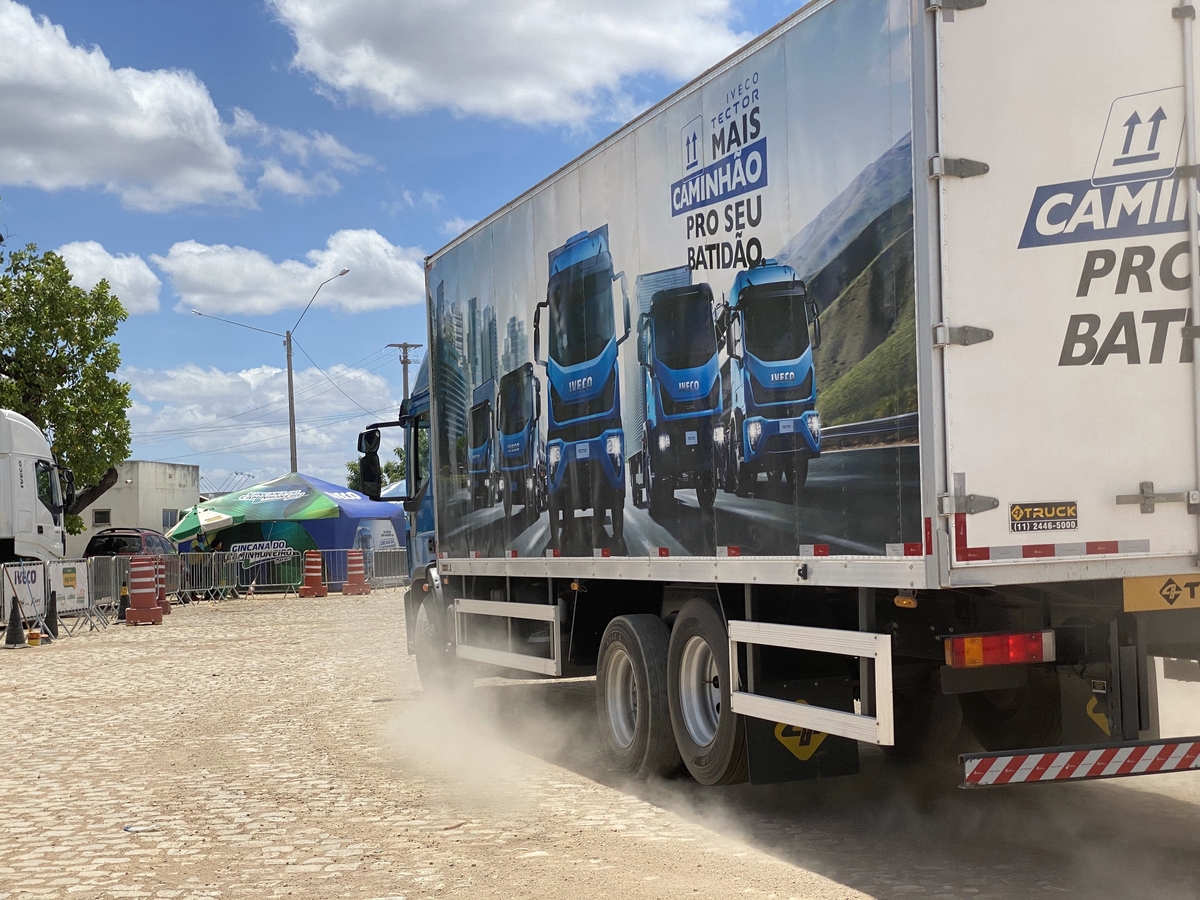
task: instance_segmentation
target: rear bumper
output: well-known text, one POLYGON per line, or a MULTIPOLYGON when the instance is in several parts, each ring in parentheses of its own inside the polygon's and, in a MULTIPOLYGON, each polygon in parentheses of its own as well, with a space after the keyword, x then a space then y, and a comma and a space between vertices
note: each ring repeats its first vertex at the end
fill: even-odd
POLYGON ((998 753, 967 754, 959 757, 964 766, 964 780, 960 787, 971 788, 1018 784, 1075 781, 1137 776, 1200 769, 1200 737, 1185 737, 1100 745, 1021 750, 998 753))

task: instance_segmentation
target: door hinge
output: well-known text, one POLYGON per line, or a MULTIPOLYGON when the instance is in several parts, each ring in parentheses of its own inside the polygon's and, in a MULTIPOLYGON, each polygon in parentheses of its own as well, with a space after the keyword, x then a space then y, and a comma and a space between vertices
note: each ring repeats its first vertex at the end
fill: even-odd
POLYGON ((1142 514, 1151 514, 1155 512, 1157 503, 1185 503, 1189 514, 1200 514, 1200 490, 1162 493, 1155 493, 1154 482, 1140 482, 1138 494, 1116 495, 1116 501, 1117 505, 1139 505, 1142 514))
POLYGON ((990 166, 983 162, 962 158, 952 158, 935 155, 929 158, 929 177, 935 179, 946 177, 953 177, 963 179, 985 175, 990 171, 990 166))
POLYGON ((938 508, 940 516, 948 516, 961 513, 971 515, 992 510, 999 507, 999 502, 997 498, 973 494, 940 494, 938 498, 938 508))
POLYGON ((972 326, 950 326, 943 323, 934 326, 933 347, 940 348, 953 345, 968 346, 989 341, 994 337, 994 332, 989 329, 972 326))
POLYGON ((1181 5, 1172 8, 1172 18, 1176 20, 1195 19, 1196 17, 1195 7, 1191 5, 1181 5))
POLYGON ((926 7, 927 11, 945 10, 950 11, 961 11, 978 8, 985 6, 988 0, 927 0, 926 7))

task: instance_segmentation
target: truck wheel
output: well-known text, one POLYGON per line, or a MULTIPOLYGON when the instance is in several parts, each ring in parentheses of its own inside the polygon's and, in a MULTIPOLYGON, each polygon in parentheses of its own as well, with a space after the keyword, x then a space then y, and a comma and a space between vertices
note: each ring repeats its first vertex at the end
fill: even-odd
POLYGON ((686 603, 678 615, 671 634, 668 652, 668 697, 672 729, 681 757, 692 776, 703 785, 726 785, 745 781, 748 776, 748 759, 744 719, 733 714, 730 705, 728 638, 722 617, 712 605, 700 598, 686 603))
POLYGON ((806 483, 808 475, 810 461, 808 455, 802 455, 792 459, 789 464, 786 473, 789 486, 797 493, 803 489, 806 483))
POLYGON ((611 511, 612 519, 613 539, 614 545, 618 548, 622 546, 623 540, 623 511, 625 498, 623 494, 618 494, 613 503, 611 511))
POLYGON ((1026 686, 1015 689, 992 691, 959 695, 963 718, 980 744, 988 751, 1040 748, 1059 745, 1062 735, 1062 716, 1058 676, 1056 672, 1039 669, 1030 669, 1026 686))
POLYGON ((510 519, 512 514, 513 501, 511 487, 506 483, 503 493, 503 500, 504 514, 506 519, 510 519))
POLYGON ((714 477, 712 473, 708 473, 707 476, 702 476, 700 481, 696 488, 696 492, 697 500, 702 511, 706 513, 711 513, 714 507, 716 492, 716 487, 714 483, 714 477))
POLYGON ((666 776, 678 769, 680 761, 667 708, 667 658, 669 635, 666 625, 655 615, 639 614, 619 617, 609 623, 602 638, 597 666, 596 699, 600 731, 608 757, 619 770, 634 777, 666 776))
POLYGON ((674 498, 674 491, 672 485, 663 478, 656 478, 651 481, 650 488, 650 516, 656 519, 664 517, 667 513, 674 498))
POLYGON ((423 688, 431 692, 444 692, 473 686, 474 677, 472 671, 455 654, 453 638, 448 633, 448 627, 444 616, 438 616, 435 605, 431 599, 423 599, 419 605, 414 631, 414 648, 418 672, 423 688))
POLYGON ((723 453, 724 461, 722 484, 722 488, 727 494, 737 491, 738 479, 736 450, 733 445, 732 424, 726 430, 727 435, 725 449, 723 453))
POLYGON ((561 538, 560 533, 561 521, 560 512, 557 504, 552 497, 547 499, 549 528, 549 545, 551 549, 561 549, 561 538))
POLYGON ((960 731, 964 717, 957 696, 941 694, 935 669, 921 674, 910 687, 894 694, 895 744, 890 747, 882 747, 886 755, 899 762, 914 762, 941 758, 951 753, 960 731))

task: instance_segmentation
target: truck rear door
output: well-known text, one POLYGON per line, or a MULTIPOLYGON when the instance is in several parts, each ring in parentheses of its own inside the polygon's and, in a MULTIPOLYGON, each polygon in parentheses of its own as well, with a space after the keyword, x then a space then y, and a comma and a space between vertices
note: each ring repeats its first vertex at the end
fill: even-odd
MULTIPOLYGON (((934 328, 944 376, 945 488, 938 510, 950 525, 951 567, 1051 565, 1036 580, 1154 573, 1191 565, 1197 551, 1197 521, 1185 502, 1198 486, 1193 341, 1183 337, 1193 308, 1187 195, 1195 190, 1185 110, 1194 104, 1185 74, 1185 34, 1195 13, 1171 0, 947 0, 930 3, 940 108, 930 176, 938 180, 941 223, 941 327, 934 328)), ((988 580, 1017 580, 1012 572, 988 580)))

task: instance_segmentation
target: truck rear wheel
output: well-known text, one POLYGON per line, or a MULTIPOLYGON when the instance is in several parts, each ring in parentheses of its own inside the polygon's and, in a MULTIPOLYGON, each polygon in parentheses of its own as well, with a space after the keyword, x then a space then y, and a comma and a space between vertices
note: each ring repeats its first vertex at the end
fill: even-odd
POLYGON ((1062 736, 1062 713, 1057 672, 1031 668, 1026 685, 1020 688, 959 695, 963 718, 980 744, 988 751, 997 751, 1051 747, 1060 744, 1062 736))
POLYGON ((787 469, 786 474, 789 485, 797 493, 804 488, 808 475, 810 458, 806 455, 800 455, 792 460, 787 469))
POLYGON ((667 705, 667 659, 669 635, 666 625, 655 615, 639 614, 615 618, 608 624, 601 642, 597 669, 596 698, 599 726, 607 756, 619 770, 634 777, 667 776, 679 768, 680 759, 672 731, 667 705))
POLYGON ((726 785, 745 781, 748 776, 748 759, 744 719, 732 713, 730 700, 728 637, 721 615, 711 604, 700 598, 687 601, 677 616, 670 638, 667 662, 670 717, 677 747, 687 769, 698 782, 705 785, 726 785))
POLYGON ((705 513, 711 513, 714 507, 716 492, 716 487, 714 481, 714 477, 712 473, 708 473, 707 476, 701 476, 701 480, 696 489, 697 500, 700 507, 705 513))

